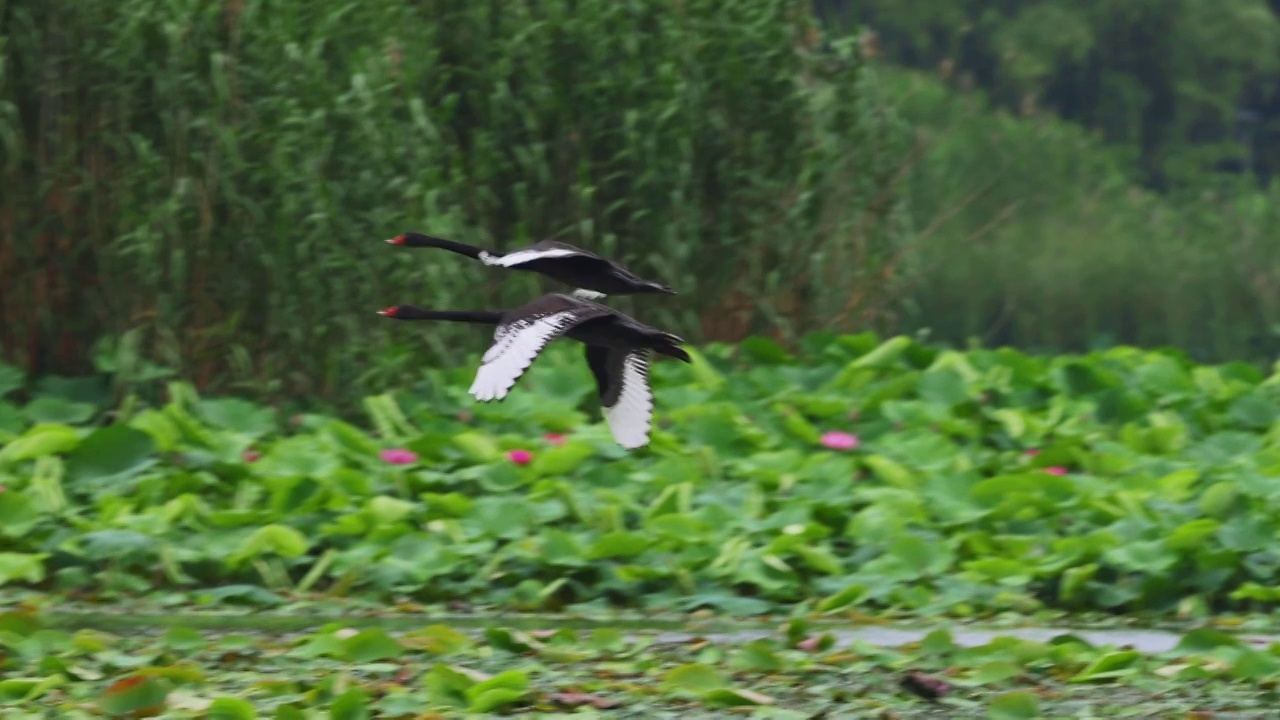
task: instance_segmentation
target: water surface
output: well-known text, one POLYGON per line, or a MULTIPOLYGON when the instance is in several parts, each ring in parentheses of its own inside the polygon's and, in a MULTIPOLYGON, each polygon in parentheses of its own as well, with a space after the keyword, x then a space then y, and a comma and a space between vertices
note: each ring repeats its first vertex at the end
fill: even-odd
MULTIPOLYGON (((587 618, 556 616, 445 614, 400 614, 384 616, 310 615, 255 613, 251 614, 83 612, 45 612, 41 618, 51 626, 67 628, 92 628, 115 632, 156 630, 174 626, 210 631, 245 631, 271 633, 294 633, 336 623, 346 627, 382 627, 388 630, 409 630, 437 623, 476 633, 492 626, 524 630, 541 630, 611 628, 636 636, 648 636, 661 643, 676 643, 701 638, 721 643, 740 644, 763 638, 778 637, 784 620, 760 621, 639 618, 587 618)), ((1182 640, 1182 632, 1161 629, 1046 627, 1014 627, 1004 628, 943 622, 930 625, 866 624, 826 620, 809 622, 810 630, 829 634, 842 646, 858 640, 880 647, 897 647, 919 641, 936 628, 950 631, 954 643, 963 646, 983 646, 999 636, 1044 641, 1069 633, 1097 646, 1129 647, 1149 654, 1171 650, 1182 640)), ((1279 634, 1240 633, 1241 638, 1260 647, 1280 640, 1279 634)))

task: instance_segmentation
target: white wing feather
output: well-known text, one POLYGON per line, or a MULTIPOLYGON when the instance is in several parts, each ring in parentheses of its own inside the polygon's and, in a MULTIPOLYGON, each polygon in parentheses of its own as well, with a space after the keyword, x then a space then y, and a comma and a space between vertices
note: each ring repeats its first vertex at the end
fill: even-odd
POLYGON ((622 386, 614 406, 603 408, 603 413, 612 433, 619 444, 628 450, 648 445, 653 411, 653 396, 648 380, 648 352, 632 352, 625 356, 621 365, 622 376, 619 380, 622 386))
POLYGON ((495 331, 495 342, 485 353, 480 367, 469 391, 476 399, 483 402, 502 399, 550 341, 573 326, 578 317, 572 311, 562 311, 538 317, 523 318, 495 331))
POLYGON ((496 257, 487 253, 482 253, 479 258, 485 265, 506 267, 508 268, 535 260, 560 257, 568 257, 583 254, 576 250, 560 248, 550 248, 546 249, 530 249, 522 250, 496 257))

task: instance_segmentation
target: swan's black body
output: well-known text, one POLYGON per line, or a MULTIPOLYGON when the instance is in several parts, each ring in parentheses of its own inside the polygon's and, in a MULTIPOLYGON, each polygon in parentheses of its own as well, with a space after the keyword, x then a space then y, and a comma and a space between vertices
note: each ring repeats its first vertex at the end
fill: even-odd
POLYGON ((618 263, 569 244, 547 240, 522 249, 502 253, 410 231, 390 239, 388 243, 412 247, 432 247, 446 250, 477 259, 487 265, 536 272, 577 289, 574 294, 585 299, 598 299, 608 295, 647 294, 677 294, 669 286, 641 278, 618 263))
POLYGON ((606 419, 619 443, 630 449, 647 444, 652 411, 652 394, 648 382, 648 366, 650 351, 688 362, 692 359, 679 345, 684 342, 678 336, 641 323, 609 307, 587 300, 563 294, 547 294, 521 307, 505 311, 433 311, 410 305, 398 305, 379 312, 385 316, 403 320, 443 320, 496 326, 493 344, 486 353, 470 392, 478 401, 501 400, 551 340, 563 335, 584 343, 588 364, 595 378, 606 419))
POLYGON ((677 345, 685 343, 680 337, 644 324, 614 309, 586 299, 555 293, 543 296, 525 305, 506 311, 465 311, 431 310, 411 305, 398 305, 379 312, 385 316, 400 320, 438 320, 497 326, 496 335, 501 336, 511 328, 534 319, 568 311, 575 313, 576 321, 561 334, 590 346, 623 350, 649 349, 691 363, 689 355, 677 345))

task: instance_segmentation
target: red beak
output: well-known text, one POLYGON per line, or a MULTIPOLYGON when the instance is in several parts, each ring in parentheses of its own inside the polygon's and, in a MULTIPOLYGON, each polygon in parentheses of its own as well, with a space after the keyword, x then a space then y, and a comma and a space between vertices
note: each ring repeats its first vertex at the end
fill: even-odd
POLYGON ((387 243, 392 244, 403 244, 405 241, 405 235, 399 235, 392 238, 386 240, 387 243))

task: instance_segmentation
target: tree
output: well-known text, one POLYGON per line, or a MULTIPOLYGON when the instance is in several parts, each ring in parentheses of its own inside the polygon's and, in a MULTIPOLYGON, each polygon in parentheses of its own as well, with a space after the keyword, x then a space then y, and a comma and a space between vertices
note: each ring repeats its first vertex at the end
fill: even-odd
POLYGON ((961 79, 988 90, 1004 106, 1027 114, 1044 107, 1101 132, 1108 141, 1130 145, 1145 179, 1154 186, 1167 186, 1209 169, 1252 168, 1266 176, 1280 164, 1271 134, 1251 132, 1280 118, 1277 88, 1280 83, 1280 2, 1273 0, 996 0, 819 0, 826 17, 848 16, 877 33, 880 47, 888 59, 921 69, 953 64, 961 79))

